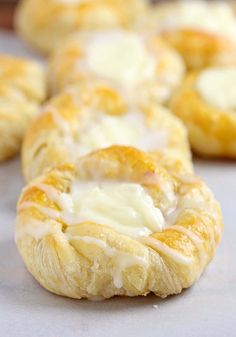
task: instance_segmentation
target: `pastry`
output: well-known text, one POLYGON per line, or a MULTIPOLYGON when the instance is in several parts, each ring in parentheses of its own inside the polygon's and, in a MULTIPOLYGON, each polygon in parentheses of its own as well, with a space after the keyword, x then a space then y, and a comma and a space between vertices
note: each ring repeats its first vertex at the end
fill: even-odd
POLYGON ((42 52, 48 53, 62 46, 66 38, 73 32, 77 30, 95 30, 119 27, 127 28, 131 26, 138 16, 146 10, 145 1, 143 0, 55 0, 21 0, 16 12, 15 19, 15 25, 20 34, 28 43, 42 52))
POLYGON ((41 65, 35 62, 5 55, 0 55, 0 135, 0 162, 1 162, 15 155, 19 150, 23 136, 30 122, 37 114, 41 102, 45 99, 46 93, 46 83, 44 70, 41 65))
POLYGON ((144 25, 160 33, 170 45, 176 49, 184 58, 189 69, 197 69, 209 66, 223 64, 235 64, 236 52, 236 19, 235 14, 230 5, 224 1, 213 1, 211 2, 199 0, 191 1, 179 1, 165 2, 156 6, 151 8, 149 15, 147 15, 144 25))
POLYGON ((143 35, 133 32, 129 32, 122 30, 111 30, 102 32, 82 33, 76 34, 61 48, 52 56, 50 69, 51 75, 51 83, 52 91, 56 92, 68 85, 91 81, 95 78, 100 78, 110 80, 124 88, 131 100, 152 100, 162 103, 168 101, 173 91, 180 83, 184 74, 184 65, 182 60, 179 55, 162 41, 154 35, 147 34, 143 35))
POLYGON ((174 113, 183 120, 189 131, 189 136, 192 148, 197 153, 209 157, 219 157, 232 158, 236 159, 236 99, 235 91, 236 83, 236 67, 230 66, 225 67, 211 67, 198 72, 193 72, 188 75, 173 99, 171 103, 171 108, 174 113))
POLYGON ((49 101, 38 118, 33 122, 25 137, 22 152, 22 158, 23 170, 26 182, 42 173, 45 168, 66 162, 71 162, 93 150, 112 145, 131 145, 152 153, 156 160, 163 161, 166 166, 176 171, 192 171, 192 165, 186 129, 180 120, 171 114, 167 109, 155 104, 150 104, 142 107, 129 102, 125 93, 110 84, 103 81, 98 81, 79 87, 69 88, 64 92, 53 98, 49 101))
POLYGON ((149 155, 133 148, 115 146, 107 149, 99 150, 79 159, 75 164, 63 164, 46 172, 26 186, 18 202, 16 230, 16 242, 20 253, 28 269, 43 287, 56 294, 73 298, 103 299, 118 295, 134 296, 145 295, 152 292, 161 297, 180 293, 182 289, 189 287, 198 279, 213 256, 222 231, 222 220, 220 208, 207 187, 200 179, 193 175, 176 176, 169 173, 163 167, 156 164, 149 155))

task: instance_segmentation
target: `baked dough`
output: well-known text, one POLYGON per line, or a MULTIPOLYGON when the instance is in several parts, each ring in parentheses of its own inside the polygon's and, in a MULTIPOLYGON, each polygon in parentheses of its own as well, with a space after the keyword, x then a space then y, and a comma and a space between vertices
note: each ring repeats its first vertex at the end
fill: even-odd
POLYGON ((188 128, 190 141, 192 148, 198 154, 211 157, 219 157, 232 158, 236 159, 236 98, 235 94, 236 82, 236 67, 213 67, 197 72, 193 72, 187 76, 179 90, 176 94, 171 103, 171 109, 177 116, 181 118, 188 128))
POLYGON ((69 88, 64 92, 51 99, 44 108, 42 114, 33 122, 25 137, 22 152, 23 173, 27 182, 42 173, 45 168, 65 162, 69 162, 96 149, 114 145, 131 145, 152 153, 155 158, 174 171, 192 171, 192 165, 186 129, 180 120, 175 117, 166 109, 156 104, 150 104, 142 107, 130 103, 124 93, 109 83, 100 81, 77 87, 69 88))
POLYGON ((0 162, 1 162, 15 155, 19 150, 23 136, 30 122, 36 115, 38 111, 40 103, 45 99, 46 93, 46 82, 44 70, 41 65, 35 62, 5 55, 0 55, 0 136, 0 162))
POLYGON ((179 293, 184 288, 190 287, 199 277, 212 258, 221 235, 222 221, 220 208, 207 187, 200 179, 193 175, 178 176, 169 174, 163 167, 157 165, 149 155, 133 148, 116 146, 104 150, 100 150, 78 160, 77 164, 64 164, 46 172, 26 186, 18 202, 16 232, 16 242, 27 268, 43 287, 56 294, 76 298, 102 299, 118 295, 134 296, 147 295, 150 291, 161 297, 179 293))
POLYGON ((124 88, 131 100, 154 100, 162 103, 168 101, 173 91, 180 83, 184 74, 184 65, 182 60, 178 54, 170 48, 162 41, 154 35, 147 34, 143 35, 137 33, 120 30, 110 30, 110 31, 75 34, 68 43, 54 54, 51 60, 51 81, 52 91, 56 92, 68 85, 91 81, 95 78, 101 78, 109 80, 124 88))
POLYGON ((236 52, 236 19, 235 14, 230 5, 224 1, 215 1, 211 2, 200 0, 194 0, 192 1, 176 1, 168 2, 152 7, 149 14, 144 21, 143 25, 155 30, 161 33, 165 39, 173 47, 183 56, 189 69, 197 69, 209 66, 223 64, 235 64, 236 52))
POLYGON ((144 0, 58 0, 21 0, 16 12, 15 21, 15 25, 21 36, 31 45, 44 53, 48 53, 62 46, 66 38, 73 32, 77 30, 97 30, 118 27, 122 27, 127 28, 132 26, 137 17, 146 10, 146 5, 144 0))

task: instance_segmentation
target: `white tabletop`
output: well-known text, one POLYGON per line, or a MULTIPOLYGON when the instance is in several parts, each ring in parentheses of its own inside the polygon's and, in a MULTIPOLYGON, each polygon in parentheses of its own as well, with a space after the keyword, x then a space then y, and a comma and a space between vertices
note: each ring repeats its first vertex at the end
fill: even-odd
MULTIPOLYGON (((16 202, 24 181, 21 176, 19 158, 0 165, 0 311, 0 336, 15 337, 119 337, 163 337, 225 337, 236 337, 236 224, 236 163, 196 160, 196 170, 198 174, 204 177, 222 205, 225 222, 225 228, 223 238, 215 258, 199 281, 190 289, 185 291, 180 295, 170 297, 164 300, 159 299, 153 295, 137 298, 116 298, 100 302, 95 302, 72 300, 53 295, 41 288, 26 270, 14 244, 14 223, 16 202)), ((11 52, 15 53, 15 45, 19 55, 27 55, 28 53, 18 41, 11 37, 10 48, 0 33, 0 51, 11 52)))

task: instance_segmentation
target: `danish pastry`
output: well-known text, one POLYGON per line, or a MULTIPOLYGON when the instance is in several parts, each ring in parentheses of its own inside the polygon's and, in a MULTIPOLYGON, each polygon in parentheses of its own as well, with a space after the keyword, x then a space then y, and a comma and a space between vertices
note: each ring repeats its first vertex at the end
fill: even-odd
POLYGON ((153 35, 148 34, 144 36, 138 33, 121 30, 111 30, 104 32, 96 32, 80 34, 75 34, 66 45, 55 53, 51 60, 51 79, 52 87, 54 92, 60 90, 69 84, 75 84, 87 81, 91 81, 95 78, 100 78, 110 80, 119 85, 125 88, 127 94, 133 99, 152 99, 159 102, 166 102, 170 97, 173 91, 180 83, 184 74, 184 65, 182 60, 179 55, 165 44, 160 39, 153 35))
POLYGON ((21 36, 33 46, 43 53, 48 53, 62 46, 66 38, 73 32, 77 30, 95 30, 119 27, 127 28, 132 26, 137 17, 147 9, 144 0, 56 0, 21 0, 16 12, 15 21, 15 25, 21 36))
POLYGON ((22 139, 26 129, 32 118, 36 116, 39 108, 39 104, 45 99, 46 93, 46 83, 44 70, 41 66, 35 62, 31 61, 4 55, 0 55, 0 135, 0 162, 5 160, 13 156, 19 151, 22 139))
POLYGON ((174 171, 192 171, 191 158, 186 130, 182 122, 166 109, 156 104, 145 106, 131 105, 125 94, 110 84, 100 81, 77 87, 69 88, 64 92, 51 99, 43 109, 44 110, 31 126, 26 135, 23 143, 22 156, 23 170, 26 182, 42 173, 45 168, 66 162, 72 162, 78 157, 86 154, 96 149, 114 145, 131 145, 152 153, 155 158, 174 171))
POLYGON ((100 150, 78 160, 77 164, 64 164, 48 171, 31 182, 23 191, 18 204, 16 230, 16 242, 27 268, 43 287, 56 294, 76 298, 102 299, 118 295, 134 296, 147 295, 150 291, 161 297, 180 293, 183 288, 190 287, 199 277, 213 256, 221 235, 222 221, 220 207, 205 184, 194 175, 174 176, 156 164, 149 155, 133 148, 125 147, 113 147, 100 150))
POLYGON ((236 158, 236 98, 235 94, 236 80, 236 67, 228 66, 226 67, 211 67, 198 72, 194 72, 189 74, 176 94, 171 103, 171 108, 174 113, 183 120, 189 131, 190 142, 194 151, 199 154, 211 157, 217 157, 236 158))
POLYGON ((224 1, 211 1, 213 2, 198 0, 192 1, 174 1, 158 5, 150 10, 150 14, 147 17, 145 25, 160 32, 168 43, 173 47, 178 50, 185 60, 189 69, 197 69, 209 66, 223 64, 235 64, 236 50, 236 19, 234 11, 229 4, 224 1))

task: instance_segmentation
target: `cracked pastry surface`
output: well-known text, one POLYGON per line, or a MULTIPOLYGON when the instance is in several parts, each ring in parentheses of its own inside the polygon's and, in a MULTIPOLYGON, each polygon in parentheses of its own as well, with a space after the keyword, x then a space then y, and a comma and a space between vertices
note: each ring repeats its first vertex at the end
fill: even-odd
POLYGON ((47 103, 39 117, 33 122, 25 137, 22 152, 22 162, 24 177, 28 181, 42 173, 45 168, 66 162, 73 162, 80 156, 84 155, 96 149, 116 145, 130 145, 152 153, 153 157, 167 167, 176 171, 192 171, 192 165, 187 133, 185 128, 181 121, 174 116, 166 109, 156 104, 140 105, 130 102, 124 92, 107 82, 99 81, 77 87, 70 88, 52 99, 47 103))
POLYGON ((190 142, 193 149, 198 154, 211 157, 236 158, 236 100, 235 96, 236 76, 236 67, 231 66, 229 67, 213 67, 197 72, 190 73, 186 78, 173 99, 171 103, 171 109, 185 124, 189 131, 190 142))
POLYGON ((155 35, 151 34, 147 34, 143 35, 138 33, 116 29, 107 31, 75 34, 64 46, 54 53, 51 59, 50 66, 50 74, 52 91, 57 92, 64 88, 68 85, 91 81, 95 78, 99 78, 109 80, 120 86, 124 87, 131 99, 138 100, 152 100, 164 103, 169 100, 173 91, 180 83, 183 77, 185 71, 183 62, 180 56, 155 35))
POLYGON ((0 135, 0 162, 1 162, 15 155, 20 149, 22 139, 27 128, 32 119, 37 115, 40 103, 46 98, 46 82, 44 69, 41 65, 33 61, 14 57, 6 55, 0 55, 0 135))
POLYGON ((189 69, 197 69, 209 66, 223 64, 235 64, 236 46, 236 18, 235 13, 231 5, 223 1, 208 2, 201 0, 194 0, 192 1, 175 1, 163 3, 151 8, 149 13, 146 18, 144 25, 160 33, 171 46, 178 50, 183 57, 189 69))
POLYGON ((145 1, 141 0, 53 0, 22 0, 18 6, 15 17, 15 25, 21 36, 31 45, 43 53, 48 53, 61 47, 68 36, 75 31, 80 30, 98 30, 119 27, 128 28, 132 26, 138 16, 146 10, 145 1))
POLYGON ((80 159, 74 164, 63 164, 46 172, 25 187, 18 202, 15 238, 20 253, 28 269, 43 287, 56 294, 76 298, 102 299, 118 295, 134 296, 147 295, 150 291, 161 297, 180 293, 183 289, 191 286, 200 276, 213 256, 222 231, 222 220, 220 208, 208 188, 201 180, 192 174, 182 175, 173 175, 155 162, 150 155, 131 147, 115 146, 96 151, 80 159))

